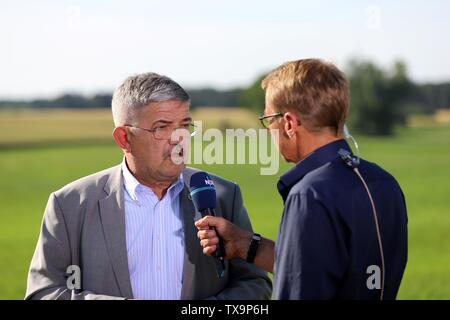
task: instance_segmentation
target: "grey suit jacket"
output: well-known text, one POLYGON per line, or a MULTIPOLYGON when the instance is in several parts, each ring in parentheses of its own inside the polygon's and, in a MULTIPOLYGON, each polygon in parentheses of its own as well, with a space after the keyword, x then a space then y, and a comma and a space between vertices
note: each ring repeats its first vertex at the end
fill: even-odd
MULTIPOLYGON (((123 176, 119 165, 73 182, 51 194, 44 214, 41 231, 29 271, 26 294, 26 299, 116 299, 133 298, 133 294, 128 267, 126 247, 123 176), (71 265, 79 266, 81 273, 81 288, 77 290, 69 290, 67 283, 67 268, 71 265)), ((272 286, 267 274, 260 269, 240 259, 226 261, 227 273, 223 278, 218 278, 216 271, 216 261, 211 257, 205 256, 202 251, 194 222, 202 216, 196 211, 189 195, 189 183, 191 175, 197 171, 191 168, 187 168, 182 172, 185 183, 184 189, 180 194, 180 207, 182 211, 185 246, 182 291, 181 299, 270 299, 272 286)), ((251 225, 243 204, 239 186, 216 176, 211 175, 216 187, 217 197, 216 214, 221 216, 246 229, 251 230, 251 225)))

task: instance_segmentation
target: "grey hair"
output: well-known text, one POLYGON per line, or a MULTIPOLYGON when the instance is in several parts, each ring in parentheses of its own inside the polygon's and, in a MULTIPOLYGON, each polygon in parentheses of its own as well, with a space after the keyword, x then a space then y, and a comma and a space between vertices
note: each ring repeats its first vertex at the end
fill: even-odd
POLYGON ((139 112, 142 107, 146 106, 152 102, 159 102, 171 100, 186 102, 190 103, 190 98, 187 92, 177 83, 168 77, 154 73, 144 73, 128 77, 114 92, 112 100, 112 113, 115 126, 119 126, 127 124, 135 124, 139 112))

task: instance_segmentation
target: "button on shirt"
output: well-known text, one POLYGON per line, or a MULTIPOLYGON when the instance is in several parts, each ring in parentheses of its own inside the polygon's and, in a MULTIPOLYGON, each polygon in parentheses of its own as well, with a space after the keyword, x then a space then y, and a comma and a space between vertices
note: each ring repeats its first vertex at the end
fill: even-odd
POLYGON ((124 180, 125 223, 126 227, 126 240, 128 263, 134 299, 163 300, 179 300, 181 295, 184 253, 184 237, 179 200, 179 196, 184 187, 182 176, 170 186, 163 198, 160 201, 151 189, 139 183, 129 170, 124 160, 122 164, 122 172, 124 180))
MULTIPOLYGON (((277 299, 379 299, 381 290, 367 286, 367 280, 373 274, 367 272, 369 266, 381 266, 381 260, 373 214, 369 198, 361 181, 351 168, 347 166, 337 153, 342 148, 350 151, 348 144, 343 140, 337 140, 316 150, 300 162, 280 178, 278 188, 285 204, 275 250, 274 283, 274 294, 277 299)), ((391 175, 375 164, 361 160, 359 171, 366 181, 372 194, 377 210, 385 258, 386 272, 384 299, 395 299, 407 261, 407 217, 405 201, 399 185, 391 175)))

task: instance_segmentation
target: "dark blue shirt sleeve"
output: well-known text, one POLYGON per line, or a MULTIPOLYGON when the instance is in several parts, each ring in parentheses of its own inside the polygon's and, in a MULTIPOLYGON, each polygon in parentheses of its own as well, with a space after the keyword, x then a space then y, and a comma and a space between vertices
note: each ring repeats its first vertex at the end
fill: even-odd
POLYGON ((306 192, 290 195, 285 204, 285 211, 283 215, 282 227, 280 231, 281 247, 278 253, 275 273, 278 289, 276 293, 278 299, 332 299, 338 292, 341 281, 344 276, 348 263, 348 255, 343 234, 344 230, 336 215, 333 215, 333 208, 328 208, 326 204, 318 198, 316 193, 311 189, 306 192))

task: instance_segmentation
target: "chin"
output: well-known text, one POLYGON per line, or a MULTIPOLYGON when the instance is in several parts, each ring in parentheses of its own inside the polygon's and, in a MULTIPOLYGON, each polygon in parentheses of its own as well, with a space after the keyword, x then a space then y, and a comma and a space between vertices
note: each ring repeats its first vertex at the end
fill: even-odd
POLYGON ((283 158, 286 162, 291 163, 295 162, 291 159, 287 157, 282 156, 284 157, 283 158))
POLYGON ((295 156, 289 155, 285 155, 281 154, 283 159, 287 162, 290 163, 294 163, 294 164, 299 162, 301 160, 298 160, 295 156))
POLYGON ((165 166, 164 171, 164 173, 168 176, 175 177, 179 176, 186 166, 185 164, 181 164, 179 165, 171 163, 170 164, 165 166))

